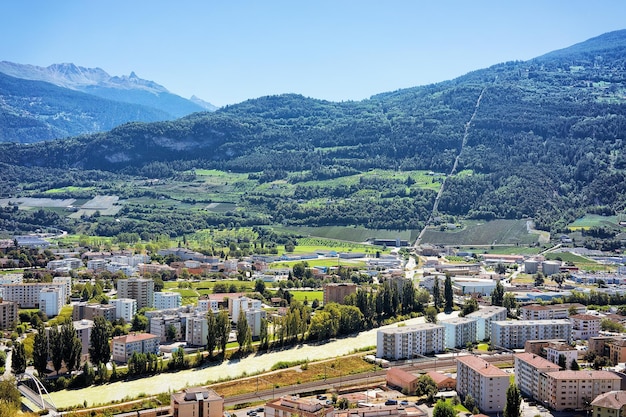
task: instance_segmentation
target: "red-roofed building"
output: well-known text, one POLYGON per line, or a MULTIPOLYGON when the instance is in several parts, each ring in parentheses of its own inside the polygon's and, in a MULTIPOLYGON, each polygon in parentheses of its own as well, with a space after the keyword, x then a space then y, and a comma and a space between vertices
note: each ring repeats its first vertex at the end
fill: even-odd
POLYGON ((572 324, 572 336, 574 340, 587 340, 591 337, 595 337, 599 335, 601 321, 601 317, 588 314, 577 314, 569 317, 572 324))
POLYGON ((484 412, 489 413, 493 413, 502 412, 506 403, 506 394, 509 384, 509 374, 498 368, 490 364, 481 358, 471 355, 457 357, 457 393, 463 397, 470 395, 474 398, 479 409, 484 412))
POLYGON ((431 377, 437 385, 439 390, 456 390, 456 379, 449 377, 442 373, 434 371, 431 371, 426 374, 431 377))
POLYGON ((559 371, 561 368, 556 364, 538 355, 527 352, 522 353, 518 353, 514 355, 515 376, 515 381, 522 393, 530 396, 534 398, 539 398, 539 374, 546 372, 552 372, 559 371))
POLYGON ((399 388, 402 392, 408 394, 414 394, 417 387, 418 376, 405 371, 399 368, 391 368, 387 370, 386 378, 386 382, 388 386, 399 388))
POLYGON ((112 357, 113 361, 124 363, 128 361, 134 352, 141 353, 153 353, 158 355, 159 351, 159 337, 155 335, 147 333, 133 333, 127 335, 115 337, 112 340, 112 357))
POLYGON ((591 404, 593 411, 592 415, 595 417, 613 417, 626 415, 626 391, 611 391, 596 397, 591 404))

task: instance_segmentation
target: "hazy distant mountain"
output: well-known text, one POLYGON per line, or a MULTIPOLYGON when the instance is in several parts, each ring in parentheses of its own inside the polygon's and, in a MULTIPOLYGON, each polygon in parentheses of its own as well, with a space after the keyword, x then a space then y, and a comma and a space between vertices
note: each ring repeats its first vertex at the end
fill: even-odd
POLYGON ((207 110, 208 111, 213 111, 217 110, 217 107, 208 102, 205 101, 201 99, 194 95, 190 98, 190 102, 191 101, 207 110))
POLYGON ((14 78, 0 72, 0 142, 12 142, 29 143, 109 130, 122 124, 132 121, 162 121, 172 118, 169 114, 154 108, 105 99, 92 95, 57 86, 46 82, 14 78))
POLYGON ((181 117, 197 111, 215 110, 215 106, 204 102, 200 103, 196 100, 189 100, 171 93, 164 87, 152 81, 141 79, 133 72, 128 76, 112 76, 100 68, 85 68, 71 63, 55 64, 46 67, 18 64, 1 60, 0 65, 0 72, 16 78, 48 82, 58 86, 88 93, 103 98, 129 103, 152 107, 167 113, 173 118, 181 117))

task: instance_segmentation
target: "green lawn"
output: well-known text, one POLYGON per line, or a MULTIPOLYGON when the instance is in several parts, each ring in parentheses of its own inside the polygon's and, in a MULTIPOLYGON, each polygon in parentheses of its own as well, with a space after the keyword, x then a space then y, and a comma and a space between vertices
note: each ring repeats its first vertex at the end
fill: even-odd
POLYGON ((295 300, 303 302, 306 298, 310 304, 316 299, 322 304, 323 298, 323 291, 309 291, 293 290, 289 290, 290 293, 295 300))

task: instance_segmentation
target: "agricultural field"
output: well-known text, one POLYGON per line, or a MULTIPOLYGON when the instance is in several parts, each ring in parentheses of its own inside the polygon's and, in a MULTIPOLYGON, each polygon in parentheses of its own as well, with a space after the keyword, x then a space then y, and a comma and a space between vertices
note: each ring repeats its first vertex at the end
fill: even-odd
POLYGON ((15 204, 16 202, 21 209, 42 208, 46 207, 47 208, 64 208, 72 205, 77 200, 73 199, 65 199, 43 198, 20 197, 18 198, 10 198, 0 199, 0 207, 5 207, 10 203, 15 204))
POLYGON ((613 228, 618 226, 619 221, 617 216, 605 216, 593 214, 588 214, 583 217, 576 220, 567 227, 571 230, 574 231, 589 229, 593 227, 606 227, 613 228))
POLYGON ((516 245, 514 244, 527 245, 538 243, 538 235, 529 233, 526 220, 494 220, 489 222, 473 221, 464 221, 463 229, 448 231, 441 231, 437 228, 429 228, 424 234, 422 242, 427 243, 457 246, 455 245, 496 245, 500 244, 509 245, 516 245))
POLYGON ((271 268, 292 268, 294 264, 301 262, 306 262, 309 267, 334 267, 341 266, 362 268, 366 266, 366 262, 362 261, 350 259, 331 258, 333 259, 326 258, 324 259, 311 259, 291 261, 283 261, 275 262, 270 265, 271 268))
POLYGON ((538 254, 546 249, 541 246, 505 246, 483 247, 475 247, 472 246, 464 248, 477 253, 484 253, 506 255, 534 255, 538 254))
POLYGON ((403 240, 414 241, 419 233, 419 230, 403 230, 401 231, 391 230, 369 229, 362 227, 325 226, 321 227, 274 226, 277 231, 284 231, 306 236, 313 238, 317 238, 334 239, 349 242, 355 242, 360 243, 364 242, 368 239, 375 238, 394 239, 399 238, 403 240))

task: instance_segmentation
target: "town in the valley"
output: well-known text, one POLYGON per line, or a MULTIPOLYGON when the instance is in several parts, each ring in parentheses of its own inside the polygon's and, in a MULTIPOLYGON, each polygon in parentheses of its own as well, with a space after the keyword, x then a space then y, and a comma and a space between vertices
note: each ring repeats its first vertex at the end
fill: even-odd
POLYGON ((626 409, 626 301, 624 256, 574 247, 563 236, 559 244, 528 255, 499 254, 479 248, 444 247, 426 244, 414 247, 398 239, 375 243, 372 250, 327 251, 237 256, 209 256, 181 246, 149 250, 112 249, 98 252, 81 246, 63 247, 41 236, 19 236, 0 241, 0 327, 3 331, 1 359, 5 380, 17 385, 24 409, 44 415, 83 415, 243 417, 348 417, 473 415, 542 417, 561 416, 619 417, 626 409), (164 375, 175 382, 180 374, 184 383, 162 389, 156 378, 164 375), (340 370, 339 365, 349 359, 363 364, 363 370, 340 370), (248 370, 238 375, 228 375, 227 369, 240 363, 248 370), (315 347, 315 355, 297 356, 306 344, 315 347), (275 358, 288 357, 279 367, 267 362, 275 358), (266 358, 263 367, 255 365, 254 358, 266 358), (122 395, 107 390, 122 385, 122 395), (197 384, 191 375, 205 375, 197 384), (586 264, 569 261, 574 256, 586 264), (145 389, 134 391, 141 382, 145 389))

